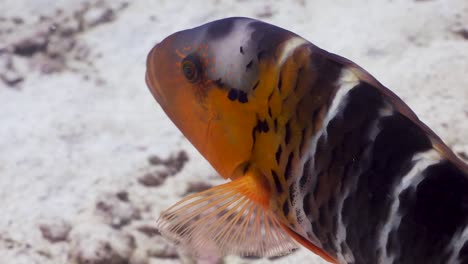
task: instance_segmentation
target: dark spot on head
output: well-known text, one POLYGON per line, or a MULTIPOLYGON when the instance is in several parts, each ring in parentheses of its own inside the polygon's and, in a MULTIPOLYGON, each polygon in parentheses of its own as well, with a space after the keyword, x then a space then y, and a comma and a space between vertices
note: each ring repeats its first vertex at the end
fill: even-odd
POLYGON ((272 176, 274 180, 275 185, 277 192, 278 193, 282 193, 283 191, 283 189, 277 173, 273 170, 271 170, 272 176))
POLYGON ((229 100, 233 101, 237 99, 238 99, 238 91, 235 89, 230 89, 228 93, 228 96, 229 100))
POLYGON ((243 54, 244 54, 244 51, 242 46, 240 46, 240 53, 243 54))
POLYGON ((224 83, 222 82, 222 78, 217 78, 219 79, 214 80, 214 82, 217 86, 222 87, 224 86, 224 83))
POLYGON ((257 81, 254 85, 252 89, 253 90, 254 90, 258 87, 259 83, 259 81, 257 81))
POLYGON ((251 59, 250 61, 246 66, 246 71, 249 70, 252 66, 253 65, 253 61, 251 59))
POLYGON ((265 52, 263 51, 261 51, 257 53, 257 60, 259 61, 265 56, 265 52))
POLYGON ((248 102, 248 98, 246 93, 243 91, 239 90, 238 93, 238 101, 241 103, 246 103, 248 102))
POLYGON ((269 117, 272 117, 271 107, 269 105, 268 107, 268 113, 269 117))

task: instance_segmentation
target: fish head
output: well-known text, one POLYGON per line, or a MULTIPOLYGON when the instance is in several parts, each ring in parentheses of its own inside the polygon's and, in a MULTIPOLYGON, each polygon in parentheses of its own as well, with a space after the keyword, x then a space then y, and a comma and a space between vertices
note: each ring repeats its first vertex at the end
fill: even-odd
POLYGON ((258 106, 248 100, 253 100, 251 93, 260 77, 259 57, 261 53, 258 48, 259 38, 254 35, 256 27, 251 25, 259 22, 255 20, 246 18, 228 18, 172 34, 154 47, 148 55, 147 62, 146 82, 151 92, 164 111, 188 139, 224 178, 230 178, 236 169, 250 157, 252 146, 252 123, 256 122, 255 116, 258 106))

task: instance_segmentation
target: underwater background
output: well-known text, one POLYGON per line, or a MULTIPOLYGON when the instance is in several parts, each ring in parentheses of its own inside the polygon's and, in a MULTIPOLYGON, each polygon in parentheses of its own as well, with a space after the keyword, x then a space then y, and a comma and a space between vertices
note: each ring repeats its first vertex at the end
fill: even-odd
POLYGON ((468 0, 352 0, 267 1, 229 0, 190 1, 170 0, 73 0, 0 0, 0 263, 119 263, 144 264, 177 263, 326 263, 303 248, 290 255, 273 259, 259 259, 231 257, 198 260, 180 251, 161 237, 154 224, 160 212, 187 194, 204 190, 223 181, 164 114, 151 95, 144 81, 146 55, 153 45, 171 33, 224 17, 245 16, 263 20, 294 32, 326 50, 348 58, 360 65, 397 94, 464 160, 468 161, 468 0))

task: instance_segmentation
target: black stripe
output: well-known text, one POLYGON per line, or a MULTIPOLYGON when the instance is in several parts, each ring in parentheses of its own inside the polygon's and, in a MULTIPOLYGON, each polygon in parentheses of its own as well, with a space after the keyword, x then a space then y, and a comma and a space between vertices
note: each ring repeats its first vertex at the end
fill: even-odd
POLYGON ((274 91, 273 89, 272 91, 268 97, 268 103, 270 101, 273 95, 274 91))
POLYGON ((298 71, 297 77, 295 81, 294 90, 296 93, 297 91, 297 89, 299 84, 299 80, 302 75, 303 69, 303 67, 301 67, 298 71))
POLYGON ((303 201, 303 207, 305 215, 308 216, 310 214, 311 210, 310 204, 311 204, 310 202, 311 192, 309 192, 304 196, 303 201))
POLYGON ((260 81, 257 81, 252 88, 252 90, 255 90, 258 86, 260 81))
POLYGON ((282 153, 282 149, 281 145, 279 145, 277 150, 275 154, 276 161, 278 165, 280 162, 281 155, 282 153))
POLYGON ((291 132, 290 129, 290 122, 288 121, 285 126, 285 136, 284 141, 285 139, 285 144, 288 145, 290 141, 291 132))
POLYGON ((299 147, 299 155, 302 156, 303 154, 304 149, 303 149, 305 144, 305 140, 306 128, 303 128, 301 132, 301 137, 299 147))
POLYGON ((259 132, 263 132, 266 133, 269 131, 269 127, 267 121, 265 120, 257 120, 257 124, 256 127, 259 132))
MULTIPOLYGON (((320 181, 323 176, 324 172, 322 171, 320 171, 317 175, 317 179, 315 184, 313 194, 314 194, 314 198, 317 199, 319 190, 320 188, 320 181)), ((324 180, 323 178, 322 180, 324 180)))
POLYGON ((406 261, 405 263, 423 263, 417 261, 420 259, 432 260, 424 262, 443 263, 447 263, 447 255, 441 253, 451 244, 451 240, 459 234, 468 225, 468 175, 448 161, 442 161, 428 167, 423 172, 424 178, 415 189, 408 188, 399 196, 400 202, 399 213, 403 216, 399 225, 397 234, 400 244, 396 246, 401 249, 400 257, 406 261), (417 241, 416 246, 409 250, 405 250, 405 247, 411 247, 413 241, 417 241))
POLYGON ((294 199, 294 184, 291 184, 289 187, 289 198, 291 202, 291 204, 293 203, 294 199))
POLYGON ((281 72, 279 77, 278 84, 278 89, 281 93, 282 87, 282 77, 281 72))
POLYGON ((320 109, 322 108, 318 107, 319 108, 315 109, 312 115, 312 131, 316 130, 315 129, 315 125, 318 118, 319 112, 320 114, 320 109))
POLYGON ((310 168, 311 158, 308 158, 304 165, 303 169, 303 173, 300 179, 299 184, 301 189, 305 187, 304 186, 306 183, 309 177, 310 172, 310 168))
POLYGON ((288 216, 289 212, 289 205, 288 200, 286 200, 283 205, 283 212, 284 216, 288 216))
POLYGON ((283 191, 282 185, 281 184, 277 173, 273 170, 271 170, 272 176, 274 180, 276 189, 278 193, 282 193, 283 191))
POLYGON ((286 180, 288 180, 291 176, 291 171, 292 161, 294 154, 294 152, 291 152, 288 157, 288 159, 284 174, 286 180))
POLYGON ((257 126, 254 126, 251 133, 252 133, 252 148, 254 147, 256 142, 256 138, 257 126))

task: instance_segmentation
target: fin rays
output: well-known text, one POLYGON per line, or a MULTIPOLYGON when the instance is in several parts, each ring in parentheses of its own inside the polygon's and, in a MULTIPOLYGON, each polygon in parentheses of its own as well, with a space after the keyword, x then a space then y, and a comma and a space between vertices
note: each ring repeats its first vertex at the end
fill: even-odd
POLYGON ((252 197, 242 194, 249 189, 248 182, 239 179, 187 197, 163 212, 158 220, 158 228, 164 236, 195 254, 200 255, 207 252, 211 254, 226 255, 230 254, 248 256, 275 256, 289 254, 297 245, 282 227, 272 212, 259 204, 252 201, 252 197))

